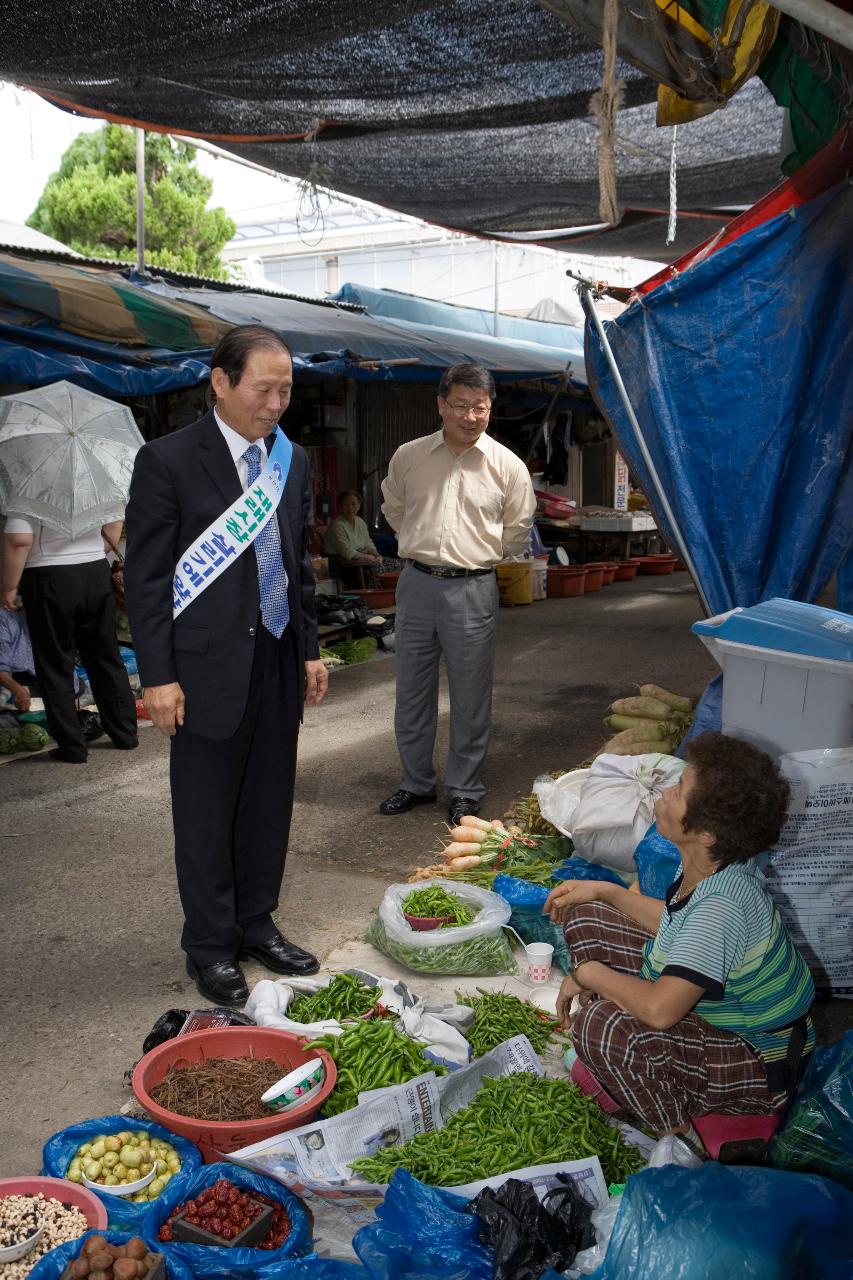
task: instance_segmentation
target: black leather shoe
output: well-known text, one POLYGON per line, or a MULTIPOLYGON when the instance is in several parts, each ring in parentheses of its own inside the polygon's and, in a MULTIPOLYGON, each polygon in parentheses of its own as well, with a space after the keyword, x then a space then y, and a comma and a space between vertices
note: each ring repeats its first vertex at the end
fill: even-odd
POLYGON ((251 957, 257 960, 267 968, 276 973, 293 976, 306 976, 317 972, 320 966, 315 956, 293 944, 277 933, 268 941, 262 944, 244 947, 239 954, 240 959, 251 957))
POLYGON ((401 788, 379 804, 379 812, 384 815, 389 816, 400 814, 406 812, 419 805, 436 802, 436 794, 420 795, 401 788))
POLYGON ((479 803, 475 800, 464 796, 456 796, 451 799, 448 812, 449 820, 451 826, 457 826, 464 815, 475 815, 479 813, 480 807, 479 803))
POLYGON ((248 988, 241 970, 234 961, 224 961, 205 966, 198 966, 188 956, 186 964, 188 974, 193 978, 201 994, 219 1005, 245 1002, 248 998, 248 988))

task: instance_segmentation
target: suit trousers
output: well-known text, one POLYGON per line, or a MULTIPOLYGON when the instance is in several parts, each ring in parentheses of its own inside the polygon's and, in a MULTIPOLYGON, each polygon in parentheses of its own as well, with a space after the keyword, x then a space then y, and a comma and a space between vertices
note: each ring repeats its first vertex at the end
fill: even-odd
POLYGON ((398 582, 395 619, 396 685, 395 732, 403 770, 402 788, 421 795, 435 792, 436 778, 433 755, 437 725, 439 665, 443 655, 447 672, 450 702, 450 741, 444 784, 447 797, 461 796, 477 800, 486 792, 481 777, 489 740, 497 618, 498 592, 494 574, 455 578, 429 576, 407 565, 398 582))
POLYGON ((213 740, 179 729, 172 739, 170 768, 177 879, 185 920, 181 946, 197 965, 204 966, 235 958, 242 945, 257 945, 269 940, 275 930, 272 916, 278 905, 291 821, 300 712, 298 680, 302 680, 293 633, 288 627, 279 641, 262 626, 259 619, 246 709, 235 734, 224 740, 213 740))
POLYGON ((115 602, 109 565, 105 559, 79 564, 36 567, 24 570, 20 588, 32 644, 37 678, 45 707, 49 730, 61 749, 85 761, 88 749, 77 714, 74 687, 75 652, 85 667, 103 727, 115 745, 126 749, 137 743, 137 723, 135 702, 117 644, 115 602))

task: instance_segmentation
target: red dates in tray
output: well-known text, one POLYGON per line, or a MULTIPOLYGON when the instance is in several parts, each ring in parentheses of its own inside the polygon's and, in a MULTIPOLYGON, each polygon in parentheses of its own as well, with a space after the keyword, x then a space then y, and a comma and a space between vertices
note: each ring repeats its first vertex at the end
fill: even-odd
POLYGON ((291 1226, 289 1217, 283 1206, 259 1192, 248 1193, 224 1179, 220 1179, 214 1185, 203 1190, 199 1195, 176 1208, 159 1230, 158 1240, 165 1243, 180 1242, 217 1245, 221 1247, 250 1247, 268 1250, 278 1250, 289 1237, 291 1226))

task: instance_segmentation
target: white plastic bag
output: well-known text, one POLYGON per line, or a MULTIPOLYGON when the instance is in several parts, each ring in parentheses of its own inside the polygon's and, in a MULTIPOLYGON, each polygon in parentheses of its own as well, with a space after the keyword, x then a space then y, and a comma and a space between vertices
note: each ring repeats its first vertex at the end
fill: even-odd
POLYGON ((571 836, 582 786, 590 773, 590 769, 578 769, 564 774, 556 780, 549 775, 539 776, 533 784, 533 791, 538 800, 541 815, 564 835, 571 836))
POLYGON ((410 883, 389 885, 378 908, 371 921, 365 938, 379 950, 413 971, 435 975, 482 976, 516 973, 516 967, 510 946, 503 931, 511 916, 511 905, 498 895, 473 885, 438 878, 418 883, 418 889, 438 886, 454 894, 477 913, 470 924, 423 931, 415 931, 406 920, 402 904, 414 888, 410 883))
POLYGON ((684 761, 666 754, 652 753, 636 756, 611 755, 604 753, 595 760, 582 784, 570 834, 577 854, 594 863, 631 871, 635 871, 633 852, 654 820, 654 805, 663 790, 677 783, 686 766, 684 761))

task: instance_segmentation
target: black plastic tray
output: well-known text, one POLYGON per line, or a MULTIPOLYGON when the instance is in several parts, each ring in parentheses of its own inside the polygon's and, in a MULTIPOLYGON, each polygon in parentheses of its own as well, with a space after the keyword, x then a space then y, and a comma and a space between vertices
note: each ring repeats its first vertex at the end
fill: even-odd
POLYGON ((263 1240, 271 1228, 274 1208, 250 1197, 260 1208, 261 1212, 245 1229, 236 1236, 229 1240, 185 1220, 184 1213, 171 1220, 173 1241, 230 1248, 255 1246, 263 1240))

